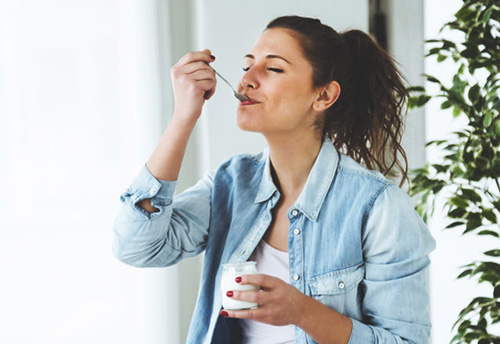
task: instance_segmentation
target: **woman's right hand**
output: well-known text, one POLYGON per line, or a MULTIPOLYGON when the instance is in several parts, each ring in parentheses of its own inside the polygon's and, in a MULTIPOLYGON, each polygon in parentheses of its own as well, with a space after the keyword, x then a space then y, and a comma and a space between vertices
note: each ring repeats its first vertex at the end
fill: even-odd
POLYGON ((202 51, 191 52, 183 56, 171 69, 171 75, 175 104, 174 115, 180 119, 196 121, 199 117, 205 101, 211 98, 215 91, 216 85, 215 71, 208 65, 216 59, 211 54, 210 50, 206 49, 202 51))

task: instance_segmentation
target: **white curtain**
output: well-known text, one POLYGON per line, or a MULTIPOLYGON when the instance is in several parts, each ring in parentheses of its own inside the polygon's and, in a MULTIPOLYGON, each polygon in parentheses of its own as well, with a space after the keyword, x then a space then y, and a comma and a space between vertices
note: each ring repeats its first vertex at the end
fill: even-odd
POLYGON ((158 30, 159 2, 136 0, 45 0, 0 0, 0 179, 2 194, 0 198, 0 260, 1 264, 0 303, 0 343, 131 343, 180 342, 177 297, 177 270, 173 269, 143 271, 128 267, 114 259, 110 251, 113 221, 120 205, 118 197, 131 181, 156 144, 165 121, 161 94, 164 90, 159 60, 163 42, 158 30))

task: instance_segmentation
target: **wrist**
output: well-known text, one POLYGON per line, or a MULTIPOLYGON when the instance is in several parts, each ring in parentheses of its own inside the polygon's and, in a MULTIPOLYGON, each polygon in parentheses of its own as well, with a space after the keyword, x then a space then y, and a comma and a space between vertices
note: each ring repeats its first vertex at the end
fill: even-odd
POLYGON ((302 329, 306 327, 312 312, 314 312, 314 304, 313 304, 315 300, 311 297, 304 294, 303 293, 297 304, 296 316, 293 323, 296 326, 302 329))
POLYGON ((192 113, 174 109, 174 111, 172 117, 171 122, 175 122, 177 124, 190 127, 194 127, 196 123, 201 115, 201 111, 200 113, 192 113))
POLYGON ((324 343, 344 344, 349 342, 352 330, 352 322, 350 318, 321 303, 321 302, 311 297, 305 295, 299 303, 298 312, 298 316, 294 324, 305 332, 317 342, 324 343))

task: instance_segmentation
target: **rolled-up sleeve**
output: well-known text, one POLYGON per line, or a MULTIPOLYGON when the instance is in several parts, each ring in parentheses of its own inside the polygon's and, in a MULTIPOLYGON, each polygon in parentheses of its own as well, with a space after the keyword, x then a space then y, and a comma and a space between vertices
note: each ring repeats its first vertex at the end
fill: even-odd
POLYGON ((428 343, 431 327, 429 313, 429 299, 427 277, 427 268, 430 262, 428 255, 435 247, 435 242, 427 228, 414 209, 411 198, 394 185, 390 185, 377 197, 367 218, 363 238, 363 250, 366 272, 363 282, 365 290, 362 309, 364 317, 363 321, 353 320, 353 329, 349 344, 387 343, 412 343, 419 344, 428 343))
POLYGON ((129 188, 121 196, 122 207, 115 221, 112 251, 119 260, 130 265, 145 267, 165 267, 176 263, 184 258, 197 255, 205 249, 209 229, 211 205, 212 177, 208 174, 196 184, 179 195, 174 197, 176 182, 157 180, 144 166, 129 188), (150 199, 152 205, 160 210, 151 214, 137 205, 144 199, 150 199))

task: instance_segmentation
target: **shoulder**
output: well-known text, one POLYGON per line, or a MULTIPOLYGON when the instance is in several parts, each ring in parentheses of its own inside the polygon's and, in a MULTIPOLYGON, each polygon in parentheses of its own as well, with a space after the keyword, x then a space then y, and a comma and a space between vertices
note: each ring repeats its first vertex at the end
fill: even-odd
POLYGON ((380 172, 368 169, 350 157, 344 154, 340 153, 340 157, 339 161, 338 172, 344 174, 354 176, 358 178, 366 180, 367 182, 371 182, 377 184, 387 184, 391 182, 380 173, 380 172))
POLYGON ((267 156, 267 150, 265 150, 256 154, 247 154, 245 153, 234 155, 229 158, 222 163, 217 169, 217 173, 232 172, 236 172, 240 173, 242 170, 249 169, 253 170, 261 168, 265 165, 267 156))
POLYGON ((266 163, 268 154, 266 149, 262 152, 255 154, 238 154, 230 157, 219 166, 213 174, 215 181, 220 180, 226 181, 233 180, 253 180, 258 176, 259 180, 261 178, 262 172, 266 163))
POLYGON ((348 156, 340 153, 339 163, 337 173, 338 182, 342 185, 350 190, 350 192, 364 195, 364 197, 368 196, 372 199, 373 203, 377 197, 387 189, 397 189, 404 193, 404 191, 400 190, 393 182, 388 179, 381 173, 377 171, 370 170, 360 164, 348 156))

